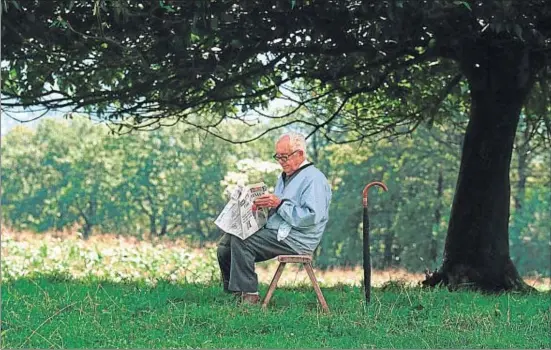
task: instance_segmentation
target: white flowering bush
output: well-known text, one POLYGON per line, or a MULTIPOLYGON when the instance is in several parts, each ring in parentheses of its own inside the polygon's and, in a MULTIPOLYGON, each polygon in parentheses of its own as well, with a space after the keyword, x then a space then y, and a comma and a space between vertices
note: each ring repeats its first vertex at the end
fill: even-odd
POLYGON ((222 180, 222 184, 225 188, 225 192, 228 197, 232 193, 236 186, 242 186, 253 183, 262 182, 269 186, 269 191, 273 191, 273 187, 277 178, 277 175, 281 172, 281 168, 277 163, 265 161, 257 159, 248 159, 242 159, 236 162, 236 171, 229 171, 222 180))
POLYGON ((118 237, 93 237, 87 242, 74 237, 66 237, 62 238, 47 234, 15 234, 8 232, 2 232, 1 243, 2 247, 1 264, 3 282, 20 278, 42 276, 60 276, 78 279, 96 279, 117 282, 143 282, 154 285, 159 279, 181 284, 185 282, 204 283, 219 280, 219 275, 214 246, 200 251, 180 242, 165 242, 155 243, 139 241, 132 241, 127 238, 118 237))

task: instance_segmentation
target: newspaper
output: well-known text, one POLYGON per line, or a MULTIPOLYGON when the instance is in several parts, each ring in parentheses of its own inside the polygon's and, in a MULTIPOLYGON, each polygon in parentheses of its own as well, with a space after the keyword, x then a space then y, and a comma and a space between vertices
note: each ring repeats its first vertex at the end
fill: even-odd
POLYGON ((268 209, 261 209, 253 210, 253 203, 256 198, 266 193, 268 187, 263 183, 258 183, 245 186, 239 186, 230 194, 230 199, 214 223, 223 231, 236 236, 244 240, 262 228, 267 221, 268 213, 268 209))

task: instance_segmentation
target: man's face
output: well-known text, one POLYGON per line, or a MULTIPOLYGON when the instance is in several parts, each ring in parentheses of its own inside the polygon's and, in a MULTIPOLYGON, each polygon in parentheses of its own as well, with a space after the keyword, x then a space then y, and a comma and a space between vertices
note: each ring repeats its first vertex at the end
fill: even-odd
POLYGON ((276 145, 275 150, 275 156, 280 165, 285 173, 289 176, 295 172, 300 166, 300 165, 304 160, 304 152, 300 150, 296 151, 292 150, 289 137, 285 137, 279 141, 276 145))

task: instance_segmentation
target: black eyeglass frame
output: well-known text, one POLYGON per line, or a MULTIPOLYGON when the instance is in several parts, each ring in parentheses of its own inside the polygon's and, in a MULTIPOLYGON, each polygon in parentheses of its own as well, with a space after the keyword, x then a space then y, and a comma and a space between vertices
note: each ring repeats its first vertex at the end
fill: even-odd
POLYGON ((272 157, 274 160, 279 161, 287 162, 290 157, 296 153, 300 151, 301 150, 296 150, 291 153, 287 155, 282 155, 274 154, 272 157))

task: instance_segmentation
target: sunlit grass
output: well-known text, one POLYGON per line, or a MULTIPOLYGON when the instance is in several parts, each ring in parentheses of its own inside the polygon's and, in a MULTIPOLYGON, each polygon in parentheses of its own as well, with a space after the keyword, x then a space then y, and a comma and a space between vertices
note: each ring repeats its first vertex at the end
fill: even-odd
MULTIPOLYGON (((2 339, 4 348, 268 348, 542 348, 549 348, 549 294, 516 295, 510 294, 491 296, 470 292, 449 292, 445 290, 396 287, 384 290, 374 289, 372 303, 365 305, 360 288, 341 286, 322 289, 332 311, 328 315, 321 312, 312 289, 308 286, 293 288, 278 288, 267 312, 256 306, 239 305, 230 295, 223 293, 218 285, 157 283, 154 287, 138 283, 123 284, 40 279, 33 280, 23 279, 2 284, 2 339)), ((265 294, 266 285, 262 285, 261 294, 265 294)))
MULTIPOLYGON (((550 320, 549 293, 486 295, 470 292, 449 292, 445 289, 412 288, 423 276, 399 271, 375 271, 373 277, 375 287, 370 304, 365 304, 360 287, 361 270, 316 271, 331 310, 330 315, 322 314, 305 272, 291 266, 283 274, 282 287, 277 289, 268 311, 263 311, 257 306, 240 305, 230 296, 221 291, 214 247, 195 249, 184 241, 161 240, 152 242, 113 236, 96 236, 85 242, 72 235, 58 236, 51 234, 10 233, 3 231, 2 236, 2 314, 1 335, 3 348, 346 348, 548 348, 550 320)), ((258 271, 261 287, 261 295, 265 295, 267 286, 276 266, 273 262, 262 264, 258 271)))

